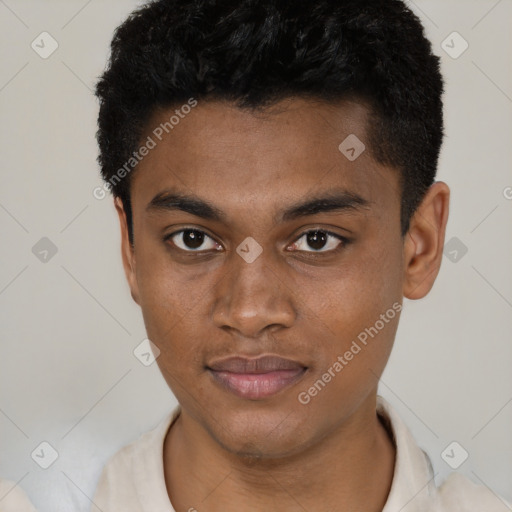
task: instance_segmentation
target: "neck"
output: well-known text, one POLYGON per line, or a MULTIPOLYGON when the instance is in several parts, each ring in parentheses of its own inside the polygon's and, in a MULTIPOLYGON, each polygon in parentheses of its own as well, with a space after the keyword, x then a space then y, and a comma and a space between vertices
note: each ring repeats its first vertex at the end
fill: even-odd
POLYGON ((278 458, 244 459, 227 451, 216 443, 202 427, 183 411, 169 431, 164 444, 164 462, 167 490, 176 510, 195 510, 203 512, 271 510, 294 511, 357 510, 363 512, 377 512, 383 509, 390 489, 394 470, 395 448, 385 429, 376 415, 375 396, 370 396, 344 424, 335 429, 319 442, 291 456, 278 458))

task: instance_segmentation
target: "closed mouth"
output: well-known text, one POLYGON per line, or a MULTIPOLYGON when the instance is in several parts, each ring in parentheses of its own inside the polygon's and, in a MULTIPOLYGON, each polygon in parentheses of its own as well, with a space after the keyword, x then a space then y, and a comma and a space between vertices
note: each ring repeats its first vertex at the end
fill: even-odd
POLYGON ((241 398, 256 400, 267 398, 292 385, 302 378, 308 368, 298 362, 276 356, 265 356, 250 359, 243 357, 235 356, 209 364, 206 368, 218 384, 241 398))

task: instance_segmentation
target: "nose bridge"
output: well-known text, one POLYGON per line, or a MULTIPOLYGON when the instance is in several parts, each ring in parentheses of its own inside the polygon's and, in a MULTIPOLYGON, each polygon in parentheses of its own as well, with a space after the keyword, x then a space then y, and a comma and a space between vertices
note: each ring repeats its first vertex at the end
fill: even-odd
MULTIPOLYGON (((217 290, 217 299, 213 315, 214 324, 219 327, 229 327, 237 330, 246 337, 256 337, 260 331, 271 325, 278 324, 282 326, 290 326, 293 322, 295 313, 290 290, 283 284, 284 274, 279 275, 275 262, 270 255, 263 252, 253 260, 247 259, 237 253, 231 253, 230 269, 220 281, 217 290)), ((245 248, 242 243, 239 250, 245 248)))

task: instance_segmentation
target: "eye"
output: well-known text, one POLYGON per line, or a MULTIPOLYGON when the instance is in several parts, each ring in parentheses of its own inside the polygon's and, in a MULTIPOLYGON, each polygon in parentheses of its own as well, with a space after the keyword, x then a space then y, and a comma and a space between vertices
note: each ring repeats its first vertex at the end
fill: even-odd
POLYGON ((177 246, 180 249, 189 252, 197 252, 211 250, 219 250, 219 244, 205 233, 199 230, 190 228, 188 229, 183 229, 166 236, 164 240, 172 240, 173 244, 177 246))
POLYGON ((344 237, 325 230, 310 230, 302 235, 292 246, 294 250, 310 252, 329 252, 334 251, 342 245, 346 245, 349 241, 344 237), (314 250, 308 250, 308 247, 312 248, 314 250))

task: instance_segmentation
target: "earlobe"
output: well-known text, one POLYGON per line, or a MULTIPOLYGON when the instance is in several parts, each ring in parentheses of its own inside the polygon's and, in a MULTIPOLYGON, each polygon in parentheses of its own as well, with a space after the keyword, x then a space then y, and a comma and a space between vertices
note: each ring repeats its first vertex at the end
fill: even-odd
POLYGON ((121 236, 121 249, 122 261, 125 273, 130 289, 133 300, 140 305, 139 296, 138 285, 136 277, 136 266, 135 251, 129 241, 127 220, 122 201, 119 197, 114 197, 114 204, 119 217, 121 236))
POLYGON ((431 289, 439 272, 442 259, 446 226, 448 218, 450 189, 444 182, 435 182, 428 190, 423 200, 417 209, 411 220, 409 230, 404 241, 404 284, 403 295, 410 299, 419 299, 425 297, 431 289))

